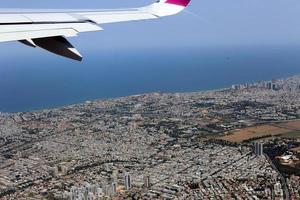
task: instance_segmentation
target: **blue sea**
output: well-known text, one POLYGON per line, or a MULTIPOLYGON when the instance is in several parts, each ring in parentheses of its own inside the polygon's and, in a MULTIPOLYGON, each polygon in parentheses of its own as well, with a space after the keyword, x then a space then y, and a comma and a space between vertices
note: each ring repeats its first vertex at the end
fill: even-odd
POLYGON ((117 97, 152 92, 186 92, 207 90, 228 87, 235 84, 286 77, 300 73, 300 47, 269 47, 197 47, 150 49, 143 49, 98 51, 85 56, 85 60, 81 63, 54 56, 50 54, 41 58, 30 55, 17 56, 4 59, 0 62, 0 112, 17 112, 58 107, 70 104, 79 103, 88 100, 117 97))

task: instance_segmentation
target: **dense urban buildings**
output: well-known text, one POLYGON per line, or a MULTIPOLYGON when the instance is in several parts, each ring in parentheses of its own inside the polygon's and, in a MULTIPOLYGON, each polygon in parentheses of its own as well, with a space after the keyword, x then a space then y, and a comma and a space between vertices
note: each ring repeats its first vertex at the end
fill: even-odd
POLYGON ((91 200, 107 198, 118 199, 276 199, 299 199, 300 189, 298 173, 289 174, 280 170, 280 163, 274 161, 282 159, 299 159, 298 147, 300 109, 300 75, 286 79, 269 81, 250 84, 235 85, 230 88, 213 91, 194 93, 170 94, 154 93, 107 100, 100 100, 54 109, 20 113, 0 113, 0 199, 87 199, 91 200), (245 130, 244 138, 240 139, 238 131, 245 130), (263 129, 264 134, 260 134, 259 129, 263 129))

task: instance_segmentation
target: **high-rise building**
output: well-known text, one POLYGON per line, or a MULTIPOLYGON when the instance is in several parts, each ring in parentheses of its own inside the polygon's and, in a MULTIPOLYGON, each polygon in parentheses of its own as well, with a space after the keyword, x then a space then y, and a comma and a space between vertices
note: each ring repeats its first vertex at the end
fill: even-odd
POLYGON ((131 188, 131 178, 129 173, 125 173, 125 175, 124 180, 125 178, 124 183, 125 189, 128 190, 131 188))
POLYGON ((87 197, 89 193, 93 192, 92 191, 91 184, 87 182, 85 182, 84 185, 84 195, 87 197))
POLYGON ((98 185, 97 184, 93 184, 92 186, 91 184, 91 191, 94 195, 95 194, 97 193, 97 189, 98 185))
POLYGON ((110 186, 108 185, 104 185, 103 188, 103 192, 104 196, 108 197, 109 195, 110 197, 110 186))
POLYGON ((145 175, 144 178, 144 186, 145 188, 149 188, 151 185, 150 180, 150 176, 149 175, 145 175))
POLYGON ((112 182, 112 196, 114 196, 117 192, 117 183, 116 182, 112 182))
POLYGON ((72 186, 71 191, 70 189, 71 196, 70 200, 76 200, 76 199, 79 194, 79 192, 75 186, 72 186))
POLYGON ((274 89, 273 88, 273 83, 272 82, 268 82, 267 84, 267 88, 270 90, 274 89))
POLYGON ((263 143, 255 143, 254 146, 254 153, 259 156, 263 155, 263 143))
POLYGON ((277 85, 273 83, 272 88, 272 90, 277 90, 277 85))

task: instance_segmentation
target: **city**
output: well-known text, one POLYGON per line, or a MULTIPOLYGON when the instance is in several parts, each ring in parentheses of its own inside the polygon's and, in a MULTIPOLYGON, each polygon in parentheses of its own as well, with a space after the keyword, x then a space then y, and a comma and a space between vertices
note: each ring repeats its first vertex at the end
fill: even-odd
POLYGON ((230 88, 204 92, 168 94, 164 93, 145 94, 112 99, 91 101, 55 109, 18 113, 0 113, 0 199, 58 199, 85 200, 108 199, 276 199, 300 199, 299 165, 300 151, 300 76, 294 76, 289 78, 245 84, 234 85, 230 88), (287 162, 289 167, 297 170, 286 170, 287 162))

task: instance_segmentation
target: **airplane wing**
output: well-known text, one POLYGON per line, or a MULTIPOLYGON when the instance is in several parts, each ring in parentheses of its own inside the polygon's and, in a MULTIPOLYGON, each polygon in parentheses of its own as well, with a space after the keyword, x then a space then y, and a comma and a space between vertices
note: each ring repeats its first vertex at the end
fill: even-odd
POLYGON ((176 14, 180 12, 189 4, 191 0, 160 0, 148 6, 138 8, 111 10, 24 10, 20 11, 8 10, 0 11, 0 42, 15 41, 19 41, 31 47, 40 47, 56 54, 69 58, 81 61, 82 57, 78 51, 65 38, 74 36, 82 32, 99 31, 104 30, 98 25, 110 23, 141 20, 156 19, 162 17, 176 14))

